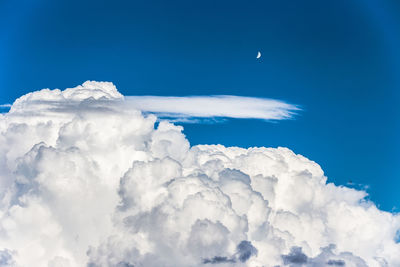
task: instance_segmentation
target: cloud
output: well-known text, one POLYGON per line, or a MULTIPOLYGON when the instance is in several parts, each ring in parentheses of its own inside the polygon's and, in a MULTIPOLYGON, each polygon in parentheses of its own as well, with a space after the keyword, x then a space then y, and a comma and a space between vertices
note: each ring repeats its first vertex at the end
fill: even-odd
POLYGON ((285 265, 300 265, 300 266, 307 263, 308 261, 308 257, 302 252, 302 248, 300 247, 292 247, 290 253, 287 255, 282 255, 282 258, 285 265))
POLYGON ((0 104, 0 114, 4 113, 8 111, 12 105, 10 104, 0 104))
POLYGON ((345 261, 343 260, 333 260, 331 259, 327 261, 327 265, 332 266, 345 266, 345 261))
POLYGON ((277 100, 261 98, 223 95, 209 96, 170 97, 162 96, 123 96, 118 92, 113 84, 109 83, 85 82, 84 84, 75 88, 69 88, 63 91, 57 89, 55 90, 44 89, 38 92, 25 95, 20 98, 12 105, 4 105, 4 107, 11 107, 10 113, 16 116, 32 115, 32 111, 37 116, 60 116, 61 114, 70 113, 88 112, 107 113, 132 110, 139 110, 145 114, 154 114, 161 119, 173 122, 198 123, 213 123, 223 121, 227 118, 258 119, 267 120, 282 120, 291 118, 301 109, 297 106, 277 100))
POLYGON ((125 108, 126 98, 119 93, 112 83, 87 82, 80 86, 63 90, 40 90, 21 97, 15 101, 9 112, 0 115, 0 263, 17 266, 200 266, 212 263, 217 266, 281 266, 299 264, 306 266, 339 266, 344 262, 346 266, 400 266, 400 245, 396 236, 400 227, 400 215, 382 211, 366 198, 366 191, 330 184, 318 164, 286 148, 245 148, 210 145, 191 146, 183 133, 183 128, 166 121, 156 123, 157 117, 129 107, 125 108), (292 262, 299 257, 303 262, 292 262))
POLYGON ((5 249, 4 250, 0 250, 0 266, 5 266, 3 267, 11 266, 15 266, 15 263, 12 257, 12 253, 9 250, 5 249))
MULTIPOLYGON (((304 254, 301 247, 294 246, 290 249, 290 253, 286 255, 282 255, 284 265, 287 265, 292 267, 309 266, 315 267, 324 266, 346 266, 363 267, 367 267, 365 261, 359 257, 355 256, 350 252, 340 252, 338 255, 333 252, 336 248, 337 245, 331 244, 329 246, 321 248, 321 253, 315 257, 311 258, 304 254)), ((383 266, 380 261, 376 262, 377 266, 383 266)))
POLYGON ((245 241, 244 239, 237 247, 238 259, 242 262, 244 262, 248 260, 251 256, 256 255, 257 255, 258 252, 256 248, 252 245, 250 241, 245 241))
POLYGON ((159 116, 173 118, 177 120, 181 119, 186 120, 189 118, 213 118, 217 117, 236 118, 258 119, 269 120, 280 120, 292 118, 296 111, 300 110, 298 106, 286 103, 278 100, 262 98, 237 96, 223 95, 214 95, 212 96, 192 96, 182 97, 160 96, 130 96, 126 97, 126 101, 133 107, 145 112, 155 113, 159 116))
POLYGON ((236 261, 234 259, 223 256, 216 256, 211 259, 205 259, 203 260, 203 264, 211 264, 228 263, 235 263, 236 261))
POLYGON ((257 250, 249 241, 243 240, 237 245, 237 249, 236 253, 232 256, 231 257, 221 256, 214 256, 213 258, 209 259, 204 259, 203 262, 204 264, 208 264, 208 263, 212 264, 227 263, 235 263, 238 261, 242 262, 246 262, 251 256, 256 255, 257 255, 257 250))

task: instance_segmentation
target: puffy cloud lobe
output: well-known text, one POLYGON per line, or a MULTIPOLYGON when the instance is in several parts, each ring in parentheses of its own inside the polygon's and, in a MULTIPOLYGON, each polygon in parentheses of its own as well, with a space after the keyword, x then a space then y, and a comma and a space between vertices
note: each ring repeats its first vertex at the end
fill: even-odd
POLYGON ((15 266, 15 261, 13 259, 11 252, 6 249, 0 251, 0 266, 15 266))
MULTIPOLYGON (((332 244, 327 247, 321 248, 321 253, 314 258, 310 258, 304 254, 301 247, 292 247, 289 254, 285 255, 281 255, 285 266, 294 266, 292 267, 301 266, 347 266, 362 267, 367 266, 364 260, 359 257, 355 256, 349 252, 342 252, 337 255, 332 251, 337 247, 332 244)), ((382 262, 377 261, 382 267, 382 262)))
POLYGON ((290 253, 287 255, 283 255, 282 258, 284 262, 285 265, 293 264, 294 265, 302 265, 307 263, 308 262, 308 258, 302 251, 301 247, 292 247, 290 253))
POLYGON ((191 147, 182 132, 183 128, 164 121, 157 124, 155 115, 143 116, 140 111, 124 108, 124 98, 111 83, 87 82, 80 86, 63 90, 43 90, 31 93, 16 100, 9 112, 0 116, 0 265, 13 266, 187 266, 215 265, 224 266, 400 266, 400 248, 396 234, 400 226, 400 215, 381 211, 372 203, 365 200, 366 192, 329 184, 319 165, 285 148, 247 148, 201 145, 191 147))
POLYGON ((216 256, 211 259, 204 259, 203 262, 205 264, 212 263, 210 264, 229 263, 235 263, 239 261, 242 262, 246 262, 251 256, 256 255, 257 255, 257 250, 256 248, 252 246, 251 242, 247 241, 243 240, 245 241, 240 242, 237 247, 237 251, 234 255, 230 257, 222 256, 216 256))
POLYGON ((238 259, 242 262, 244 262, 248 260, 251 256, 256 255, 257 255, 257 249, 248 241, 243 241, 238 245, 237 250, 238 248, 238 259))

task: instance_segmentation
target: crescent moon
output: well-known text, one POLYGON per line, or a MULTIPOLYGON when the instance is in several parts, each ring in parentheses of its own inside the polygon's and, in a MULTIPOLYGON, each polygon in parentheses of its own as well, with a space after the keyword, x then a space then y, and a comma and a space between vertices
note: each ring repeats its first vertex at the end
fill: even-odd
POLYGON ((259 59, 261 56, 261 52, 259 50, 256 58, 259 59))

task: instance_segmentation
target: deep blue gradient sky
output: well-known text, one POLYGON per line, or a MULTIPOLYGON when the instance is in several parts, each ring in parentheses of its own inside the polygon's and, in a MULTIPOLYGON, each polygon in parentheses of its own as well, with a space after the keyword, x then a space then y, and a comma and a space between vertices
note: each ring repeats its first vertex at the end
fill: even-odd
POLYGON ((52 1, 48 0, 26 1, 1 0, 0 5, 0 103, 11 103, 22 94, 42 88, 60 88, 73 87, 87 80, 112 81, 124 95, 194 95, 227 94, 275 98, 299 105, 304 109, 294 120, 272 123, 256 120, 230 120, 221 124, 185 124, 185 133, 192 144, 223 144, 229 146, 285 146, 319 163, 332 183, 345 185, 348 181, 369 186, 370 198, 387 211, 400 206, 400 142, 398 137, 400 133, 399 109, 400 101, 400 2, 396 0, 348 0, 326 1, 315 0, 257 1, 81 1, 52 1), (259 49, 264 54, 261 61, 254 59, 259 49))

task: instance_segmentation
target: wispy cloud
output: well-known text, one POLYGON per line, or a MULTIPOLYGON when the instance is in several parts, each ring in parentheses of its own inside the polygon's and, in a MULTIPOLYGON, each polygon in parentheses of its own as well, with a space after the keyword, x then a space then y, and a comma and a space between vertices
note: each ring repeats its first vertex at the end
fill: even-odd
POLYGON ((10 104, 0 104, 0 114, 4 114, 5 113, 10 109, 12 105, 10 104))
POLYGON ((295 105, 289 104, 283 101, 272 99, 252 97, 235 96, 229 95, 214 95, 212 96, 189 96, 183 97, 161 96, 129 96, 125 97, 126 103, 131 106, 144 112, 154 113, 161 117, 168 117, 177 120, 187 120, 191 118, 243 118, 252 119, 277 120, 290 119, 301 109, 295 105))

